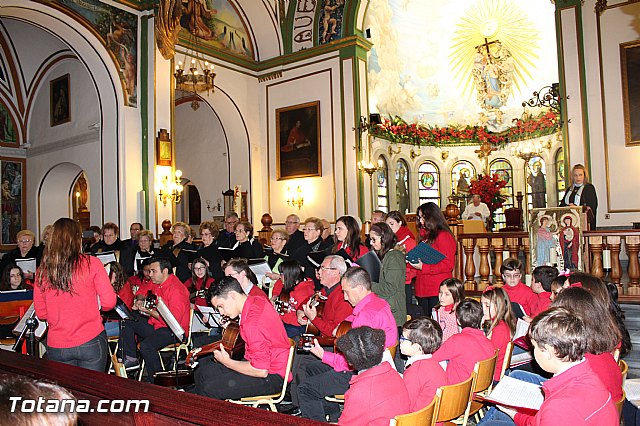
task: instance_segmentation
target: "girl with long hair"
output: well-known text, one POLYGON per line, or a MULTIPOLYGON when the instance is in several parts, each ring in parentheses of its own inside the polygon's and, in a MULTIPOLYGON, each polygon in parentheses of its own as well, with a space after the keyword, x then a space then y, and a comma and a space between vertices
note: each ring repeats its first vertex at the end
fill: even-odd
POLYGON ((81 253, 82 233, 79 223, 67 218, 60 218, 54 223, 50 240, 45 248, 42 261, 36 275, 34 294, 34 306, 38 318, 48 322, 47 355, 48 359, 97 371, 104 371, 107 364, 108 351, 106 335, 100 314, 100 309, 107 311, 116 305, 116 294, 111 284, 104 267, 99 259, 81 253))
POLYGON ((443 337, 442 341, 444 342, 454 335, 460 332, 456 313, 456 309, 461 302, 465 299, 464 284, 459 280, 455 278, 450 278, 443 281, 440 285, 438 297, 438 303, 434 308, 431 315, 440 325, 443 332, 443 337))
POLYGON ((389 304, 397 326, 400 327, 406 322, 407 315, 405 291, 405 283, 406 267, 405 254, 401 251, 396 249, 397 238, 395 234, 389 226, 383 222, 372 224, 370 231, 370 237, 372 250, 376 253, 382 263, 380 274, 379 278, 377 282, 372 282, 372 291, 382 298, 386 300, 389 304))
POLYGON ((491 341, 499 352, 494 375, 494 381, 499 381, 507 346, 512 339, 515 332, 516 322, 516 318, 511 309, 511 302, 507 293, 503 288, 488 286, 481 296, 481 302, 483 309, 483 327, 486 335, 491 341))
POLYGON ((434 202, 429 202, 418 206, 416 218, 421 240, 445 256, 443 260, 434 265, 424 264, 420 260, 415 264, 410 265, 417 270, 415 288, 416 297, 425 314, 428 315, 438 302, 438 291, 441 282, 448 278, 452 278, 456 252, 456 241, 440 208, 434 202))
MULTIPOLYGON (((398 241, 397 246, 400 250, 404 251, 405 254, 411 251, 417 244, 415 237, 407 225, 404 215, 398 211, 391 211, 386 216, 385 223, 390 226, 390 227, 395 234, 398 241)), ((405 290, 407 311, 409 312, 410 308, 413 304, 413 281, 416 275, 416 269, 408 264, 406 266, 405 290)))
POLYGON ((306 326, 301 326, 298 321, 296 311, 302 308, 303 302, 313 295, 315 290, 313 281, 305 277, 299 262, 295 260, 285 260, 280 265, 280 278, 274 285, 272 296, 274 303, 279 309, 280 314, 286 330, 289 337, 294 337, 299 335, 304 332, 306 326))
POLYGON ((4 291, 19 290, 32 288, 27 286, 24 279, 24 275, 21 269, 14 263, 8 263, 2 273, 2 276, 0 280, 0 291, 4 291))
POLYGON ((184 283, 187 288, 190 292, 190 297, 194 304, 198 306, 208 306, 206 294, 208 290, 214 282, 213 278, 210 275, 206 260, 201 257, 194 260, 192 264, 192 277, 184 283))
POLYGON ((360 228, 356 219, 351 216, 342 216, 336 220, 335 230, 334 233, 335 243, 332 249, 332 253, 338 253, 341 249, 345 251, 352 261, 354 261, 369 251, 364 244, 361 243, 360 232, 360 228))

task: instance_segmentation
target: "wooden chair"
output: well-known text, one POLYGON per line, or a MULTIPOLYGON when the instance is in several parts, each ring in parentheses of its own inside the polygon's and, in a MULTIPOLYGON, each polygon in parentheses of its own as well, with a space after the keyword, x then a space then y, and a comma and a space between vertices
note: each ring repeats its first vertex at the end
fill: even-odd
POLYGON ((443 422, 448 425, 455 424, 450 421, 464 415, 472 395, 472 388, 473 374, 466 381, 453 385, 443 386, 438 389, 436 395, 439 400, 438 412, 436 418, 436 422, 443 422))
POLYGON ((402 415, 394 416, 396 417, 390 421, 390 426, 434 426, 436 418, 438 414, 438 410, 440 402, 438 397, 436 395, 430 404, 424 408, 415 412, 402 415))
POLYGON ((501 372, 499 380, 501 380, 504 376, 510 365, 513 352, 514 348, 514 344, 511 340, 507 345, 506 349, 505 350, 505 354, 501 370, 501 372))
POLYGON ((115 374, 117 377, 128 378, 127 373, 123 363, 119 362, 117 357, 116 354, 111 354, 111 360, 115 374))
POLYGON ((276 404, 278 404, 283 400, 285 395, 289 377, 291 374, 292 364, 296 346, 296 342, 291 339, 289 339, 290 346, 288 359, 282 388, 280 392, 275 394, 258 396, 246 397, 239 400, 227 400, 227 401, 238 404, 251 406, 255 408, 264 404, 268 405, 271 411, 277 412, 276 404))
POLYGON ((622 378, 622 384, 624 387, 624 385, 626 381, 628 370, 628 364, 623 360, 619 360, 618 363, 620 370, 622 378))
MULTIPOLYGON (((496 349, 494 356, 485 360, 478 361, 475 365, 472 375, 472 394, 487 394, 491 391, 493 383, 493 379, 495 371, 498 354, 498 350, 496 349)), ((474 401, 472 397, 469 401, 468 405, 466 409, 462 424, 466 425, 470 415, 474 415, 480 411, 483 408, 484 404, 480 402, 474 401)))
POLYGON ((396 351, 397 353, 398 343, 397 343, 393 346, 388 348, 389 351, 392 359, 395 359, 396 351))
MULTIPOLYGON (((164 361, 162 357, 162 353, 172 352, 177 352, 177 357, 179 360, 180 352, 184 350, 186 356, 189 352, 192 345, 192 335, 191 331, 193 324, 194 309, 192 307, 190 310, 190 315, 189 326, 188 330, 184 331, 188 333, 188 339, 186 343, 173 343, 166 346, 158 351, 158 355, 160 359, 161 365, 163 370, 166 370, 166 366, 164 365, 164 361)), ((139 371, 138 377, 138 381, 141 381, 145 367, 145 363, 144 358, 139 371)))
POLYGON ((622 411, 625 399, 626 399, 626 393, 623 389, 623 394, 620 400, 615 402, 615 406, 620 417, 622 415, 622 411))

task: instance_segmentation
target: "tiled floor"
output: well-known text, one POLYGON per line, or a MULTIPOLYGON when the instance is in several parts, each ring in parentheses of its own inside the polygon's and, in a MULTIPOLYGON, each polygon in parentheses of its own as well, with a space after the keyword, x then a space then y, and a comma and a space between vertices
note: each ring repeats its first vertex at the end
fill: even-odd
POLYGON ((623 359, 629 364, 628 378, 640 378, 640 305, 623 304, 621 305, 626 317, 625 323, 628 329, 633 346, 632 352, 623 359))

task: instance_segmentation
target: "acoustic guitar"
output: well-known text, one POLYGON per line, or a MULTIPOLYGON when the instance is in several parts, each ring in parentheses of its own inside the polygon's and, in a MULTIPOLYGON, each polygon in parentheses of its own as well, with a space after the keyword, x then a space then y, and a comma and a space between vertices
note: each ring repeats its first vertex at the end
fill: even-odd
POLYGON ((242 360, 244 356, 244 342, 240 334, 239 324, 234 321, 230 321, 225 328, 221 339, 210 344, 194 349, 188 353, 185 361, 185 365, 191 368, 195 368, 198 364, 197 359, 202 356, 213 353, 215 350, 219 350, 221 343, 225 350, 229 353, 231 358, 235 360, 242 360))
MULTIPOLYGON (((317 316, 322 316, 325 304, 327 297, 323 295, 319 292, 316 292, 311 298, 309 304, 310 307, 315 307, 317 312, 317 316)), ((311 334, 316 336, 320 336, 320 330, 314 325, 313 325, 311 321, 308 321, 305 332, 305 334, 311 334)))
POLYGON ((290 293, 281 293, 273 302, 274 308, 280 315, 284 315, 290 312, 295 311, 295 306, 291 302, 290 297, 290 293))
POLYGON ((336 330, 336 335, 331 337, 323 336, 317 336, 309 334, 303 334, 298 342, 297 349, 300 352, 308 352, 313 346, 313 340, 317 339, 319 346, 334 346, 334 352, 337 352, 336 342, 338 338, 346 334, 350 330, 352 329, 352 323, 349 321, 342 321, 338 326, 336 330))

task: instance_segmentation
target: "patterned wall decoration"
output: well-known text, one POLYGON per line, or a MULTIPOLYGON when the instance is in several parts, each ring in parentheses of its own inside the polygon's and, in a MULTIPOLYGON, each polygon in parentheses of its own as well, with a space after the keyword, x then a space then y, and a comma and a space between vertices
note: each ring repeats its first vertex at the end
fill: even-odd
POLYGON ((1 184, 0 207, 2 214, 1 220, 2 228, 0 248, 5 249, 15 245, 17 232, 23 229, 23 224, 25 220, 25 201, 23 196, 25 183, 24 174, 25 160, 17 159, 0 158, 0 180, 1 184))
POLYGON ((345 0, 323 0, 322 7, 320 11, 320 18, 318 24, 318 45, 330 43, 331 42, 342 38, 342 25, 345 0))
POLYGON ((9 111, 4 103, 0 101, 0 144, 15 144, 17 141, 16 129, 9 111))
POLYGON ((125 92, 125 105, 137 107, 137 58, 138 24, 137 16, 96 0, 55 0, 56 4, 62 5, 65 9, 70 10, 81 19, 85 21, 98 35, 115 60, 119 69, 119 73, 125 92))

